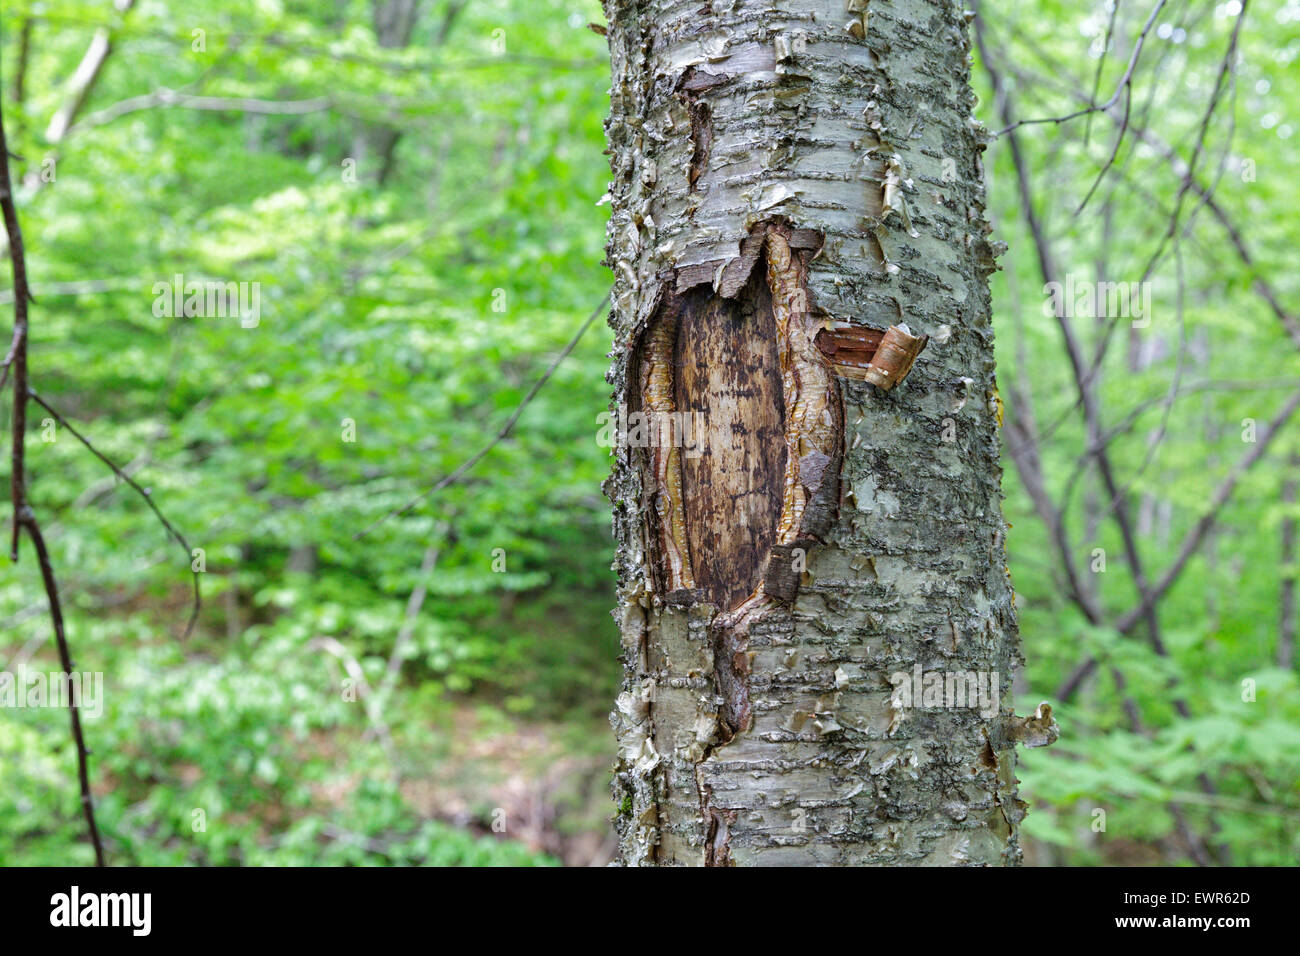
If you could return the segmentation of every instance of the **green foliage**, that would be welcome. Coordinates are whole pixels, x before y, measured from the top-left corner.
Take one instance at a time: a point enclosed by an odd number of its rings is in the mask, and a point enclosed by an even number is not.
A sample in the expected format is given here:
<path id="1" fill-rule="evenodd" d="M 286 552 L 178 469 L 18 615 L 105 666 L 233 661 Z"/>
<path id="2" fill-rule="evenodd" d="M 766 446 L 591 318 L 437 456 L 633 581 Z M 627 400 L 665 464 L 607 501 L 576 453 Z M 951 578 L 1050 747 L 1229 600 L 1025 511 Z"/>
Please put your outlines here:
<path id="1" fill-rule="evenodd" d="M 600 11 L 589 2 L 427 4 L 408 48 L 379 47 L 367 3 L 143 5 L 120 18 L 113 51 L 72 135 L 54 149 L 42 134 L 96 25 L 114 22 L 109 3 L 6 3 L 1 22 L 7 92 L 24 19 L 34 17 L 23 105 L 4 104 L 18 176 L 39 174 L 42 156 L 57 156 L 54 180 L 20 195 L 35 293 L 31 362 L 35 386 L 113 460 L 130 469 L 204 557 L 205 606 L 197 635 L 181 644 L 190 562 L 135 497 L 61 429 L 48 444 L 34 426 L 27 437 L 34 502 L 47 524 L 79 668 L 106 673 L 106 715 L 88 725 L 101 824 L 116 862 L 520 862 L 539 858 L 508 842 L 478 840 L 417 814 L 387 781 L 390 761 L 372 739 L 363 702 L 344 702 L 339 664 L 312 641 L 338 639 L 378 687 L 416 585 L 429 588 L 403 655 L 400 687 L 384 702 L 405 774 L 427 774 L 427 739 L 400 731 L 449 714 L 467 691 L 538 718 L 566 716 L 599 727 L 615 686 L 617 637 L 609 616 L 608 506 L 598 494 L 607 455 L 593 440 L 607 399 L 601 328 L 595 327 L 506 439 L 462 482 L 355 541 L 353 535 L 414 497 L 488 441 L 604 293 L 601 124 L 606 107 L 602 40 L 584 28 Z M 43 864 L 87 859 L 64 712 L 0 713 L 0 860 Z M 17 567 L 0 561 L 0 649 L 6 662 L 32 641 L 32 668 L 55 667 L 46 616 L 23 612 L 42 598 L 34 561 L 27 553 Z M 155 287 L 174 276 L 260 284 L 260 322 L 246 329 L 237 316 L 157 316 Z M 164 88 L 195 96 L 334 101 L 330 110 L 283 116 L 177 107 L 136 110 L 96 126 L 103 108 Z M 384 184 L 369 138 L 382 123 L 402 132 Z M 59 284 L 102 279 L 103 292 L 69 295 Z M 434 574 L 418 574 L 426 546 L 438 550 Z M 193 809 L 206 811 L 207 833 L 191 832 Z"/>
<path id="2" fill-rule="evenodd" d="M 1294 4 L 1251 6 L 1217 111 L 1207 125 L 1205 117 L 1236 20 L 1231 4 L 1174 4 L 1154 24 L 1134 81 L 1131 126 L 1104 181 L 1082 212 L 1076 211 L 1114 148 L 1119 123 L 1104 114 L 1016 131 L 1033 184 L 1035 211 L 1062 270 L 1077 281 L 1140 281 L 1167 233 L 1184 181 L 1156 143 L 1190 163 L 1203 125 L 1207 131 L 1195 173 L 1250 251 L 1254 268 L 1245 265 L 1220 217 L 1194 192 L 1187 193 L 1175 235 L 1152 271 L 1149 326 L 1118 322 L 1096 379 L 1105 428 L 1117 429 L 1107 448 L 1135 526 L 1137 547 L 1148 581 L 1157 582 L 1221 485 L 1300 380 L 1296 348 L 1252 281 L 1265 276 L 1284 304 L 1297 302 L 1295 218 L 1278 213 L 1296 202 L 1297 181 L 1290 171 L 1295 117 L 1283 91 L 1296 85 L 1300 16 Z M 1165 654 L 1156 653 L 1144 623 L 1122 638 L 1111 625 L 1091 625 L 1071 600 L 1057 548 L 1010 459 L 1005 470 L 1008 545 L 1027 663 L 1021 709 L 1052 701 L 1064 735 L 1048 750 L 1022 752 L 1020 777 L 1031 808 L 1023 832 L 1046 843 L 1035 862 L 1088 863 L 1192 862 L 1172 809 L 1185 816 L 1188 830 L 1226 848 L 1236 864 L 1293 864 L 1300 847 L 1300 717 L 1295 669 L 1278 670 L 1281 582 L 1297 572 L 1281 560 L 1281 525 L 1300 510 L 1283 500 L 1283 483 L 1296 477 L 1297 423 L 1293 421 L 1244 479 L 1158 610 Z M 1047 492 L 1063 510 L 1074 559 L 1110 623 L 1136 604 L 1139 596 L 1105 489 L 1085 454 L 1088 440 L 1056 321 L 1043 310 L 1046 289 L 1019 195 L 1012 155 L 1003 136 L 986 153 L 995 237 L 1010 245 L 993 282 L 1001 387 L 1012 418 L 1032 401 Z M 1036 3 L 1037 16 L 983 6 L 986 47 L 1020 118 L 1063 116 L 1080 108 L 1096 78 L 1110 7 Z M 1096 82 L 1101 102 L 1117 88 L 1150 5 L 1119 7 L 1112 47 Z M 1088 655 L 1102 663 L 1068 703 L 1056 699 L 1057 689 Z M 974 72 L 982 102 L 977 114 L 995 131 L 1004 125 L 981 63 Z M 1104 341 L 1109 320 L 1074 319 L 1089 361 Z M 1093 572 L 1095 548 L 1105 553 L 1105 571 Z"/>

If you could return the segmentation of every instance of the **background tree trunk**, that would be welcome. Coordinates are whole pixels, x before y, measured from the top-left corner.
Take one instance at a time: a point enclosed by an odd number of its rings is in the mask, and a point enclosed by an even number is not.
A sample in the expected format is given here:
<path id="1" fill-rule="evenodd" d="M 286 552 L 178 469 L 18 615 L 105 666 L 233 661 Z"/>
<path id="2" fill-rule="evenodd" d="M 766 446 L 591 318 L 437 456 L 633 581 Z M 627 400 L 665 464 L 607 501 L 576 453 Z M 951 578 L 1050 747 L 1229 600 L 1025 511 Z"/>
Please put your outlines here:
<path id="1" fill-rule="evenodd" d="M 613 175 L 607 263 L 615 273 L 613 387 L 629 422 L 607 490 L 614 505 L 626 680 L 613 717 L 621 751 L 616 781 L 622 861 L 628 865 L 995 864 L 1019 861 L 1014 739 L 1054 740 L 1049 707 L 1037 719 L 1013 718 L 1006 702 L 1019 647 L 999 494 L 998 419 L 987 275 L 995 268 L 984 213 L 980 154 L 987 135 L 971 116 L 966 22 L 959 6 L 937 0 L 908 0 L 869 7 L 865 0 L 606 0 L 613 79 L 608 137 Z M 971 672 L 997 678 L 997 714 L 985 719 L 976 709 L 910 706 L 890 675 Z M 907 381 L 889 391 L 868 382 L 893 383 L 881 335 L 893 325 L 930 340 Z M 665 429 L 636 433 L 637 412 L 702 415 L 708 448 L 672 447 Z M 860 369 L 875 348 L 874 376 Z"/>

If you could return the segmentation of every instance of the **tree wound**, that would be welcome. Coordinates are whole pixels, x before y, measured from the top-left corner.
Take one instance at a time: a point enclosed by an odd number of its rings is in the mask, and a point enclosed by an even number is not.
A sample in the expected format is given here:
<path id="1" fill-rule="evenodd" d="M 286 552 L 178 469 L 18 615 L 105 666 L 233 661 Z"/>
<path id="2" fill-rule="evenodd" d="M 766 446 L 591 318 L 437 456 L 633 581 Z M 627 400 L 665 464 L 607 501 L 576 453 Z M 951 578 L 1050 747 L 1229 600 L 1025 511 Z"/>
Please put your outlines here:
<path id="1" fill-rule="evenodd" d="M 735 607 L 756 589 L 775 538 L 785 464 L 784 413 L 775 321 L 771 297 L 760 271 L 755 269 L 737 298 L 722 298 L 702 284 L 686 293 L 676 343 L 674 397 L 677 409 L 703 423 L 707 442 L 699 455 L 681 457 L 682 483 L 687 541 L 695 582 L 709 603 L 723 610 Z"/>
<path id="2" fill-rule="evenodd" d="M 722 620 L 749 619 L 773 601 L 790 602 L 797 591 L 798 575 L 788 567 L 799 544 L 810 545 L 830 528 L 837 508 L 843 413 L 831 363 L 814 342 L 821 320 L 810 307 L 805 265 L 819 244 L 805 231 L 774 222 L 756 225 L 737 260 L 713 273 L 725 276 L 716 292 L 711 283 L 697 282 L 682 291 L 680 275 L 642 335 L 639 359 L 640 406 L 656 415 L 702 424 L 704 447 L 683 449 L 670 428 L 659 428 L 646 455 L 654 527 L 648 537 L 657 549 L 656 569 L 661 591 L 714 605 Z"/>

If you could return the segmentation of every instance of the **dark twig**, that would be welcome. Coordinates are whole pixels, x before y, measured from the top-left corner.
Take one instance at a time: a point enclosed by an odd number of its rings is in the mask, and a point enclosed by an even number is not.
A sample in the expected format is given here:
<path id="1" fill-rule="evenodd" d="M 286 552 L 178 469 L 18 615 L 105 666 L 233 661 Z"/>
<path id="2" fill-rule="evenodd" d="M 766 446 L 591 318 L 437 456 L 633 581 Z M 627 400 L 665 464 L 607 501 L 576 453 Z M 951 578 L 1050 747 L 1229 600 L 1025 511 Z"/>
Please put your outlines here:
<path id="1" fill-rule="evenodd" d="M 1121 616 L 1116 625 L 1120 633 L 1127 633 L 1146 612 L 1148 607 L 1159 601 L 1178 579 L 1190 559 L 1197 551 L 1206 534 L 1216 523 L 1221 512 L 1231 498 L 1239 481 L 1265 454 L 1273 440 L 1281 431 L 1300 406 L 1300 391 L 1295 391 L 1269 423 L 1249 452 L 1242 456 L 1212 495 L 1209 505 L 1195 525 L 1184 538 L 1173 561 L 1140 604 Z"/>
<path id="2" fill-rule="evenodd" d="M 1119 0 L 1115 0 L 1111 7 L 1106 30 L 1103 40 L 1103 44 L 1094 75 L 1091 95 L 1088 101 L 1090 105 L 1096 104 L 1097 96 L 1100 90 L 1102 75 L 1113 40 L 1120 4 Z M 1089 145 L 1092 117 L 1090 113 L 1085 123 L 1083 142 L 1085 147 Z"/>
<path id="3" fill-rule="evenodd" d="M 1225 87 L 1230 77 L 1234 92 L 1234 102 L 1235 106 L 1236 59 L 1241 31 L 1246 18 L 1249 0 L 1243 0 L 1219 69 L 1210 101 L 1202 117 L 1195 146 L 1187 165 L 1187 172 L 1180 185 L 1168 227 L 1142 274 L 1141 282 L 1147 280 L 1154 272 L 1163 255 L 1165 247 L 1178 231 L 1183 204 L 1188 192 L 1193 190 L 1198 162 L 1204 151 L 1206 139 Z M 1230 149 L 1232 136 L 1230 131 L 1227 141 Z M 1192 216 L 1199 209 L 1202 203 L 1196 206 Z M 1212 195 L 1214 191 L 1213 184 L 1208 191 Z M 1229 129 L 1235 129 L 1235 121 Z"/>
<path id="4" fill-rule="evenodd" d="M 191 572 L 193 580 L 193 602 L 191 612 L 183 636 L 187 639 L 192 633 L 201 610 L 201 593 L 199 572 L 193 569 L 191 548 L 186 539 L 163 514 L 154 501 L 150 490 L 139 485 L 130 475 L 101 452 L 42 397 L 29 388 L 28 395 L 101 461 L 119 478 L 139 494 L 169 534 L 182 548 L 187 561 L 191 561 Z"/>
<path id="5" fill-rule="evenodd" d="M 1058 125 L 1095 112 L 1108 110 L 1117 103 L 1131 83 L 1134 71 L 1148 35 L 1167 0 L 1158 0 L 1137 38 L 1134 49 L 1126 68 L 1113 94 L 1105 103 L 1092 105 L 1062 116 L 1027 119 L 1023 119 L 1012 122 L 996 133 L 994 137 L 1000 137 L 1025 125 L 1051 123 Z"/>
<path id="6" fill-rule="evenodd" d="M 71 658 L 53 567 L 38 523 L 30 510 L 21 522 L 26 529 L 36 552 L 45 591 L 48 597 L 50 613 L 62 668 L 65 674 L 71 676 L 75 666 Z M 89 781 L 88 757 L 89 753 L 85 743 L 76 696 L 69 693 L 68 704 L 72 731 L 77 751 L 80 798 L 95 854 L 96 866 L 106 866 L 104 852 L 94 813 L 93 797 Z"/>
<path id="7" fill-rule="evenodd" d="M 1157 603 L 1177 580 L 1209 531 L 1216 523 L 1221 512 L 1231 498 L 1237 484 L 1246 472 L 1263 457 L 1270 443 L 1300 406 L 1300 391 L 1295 391 L 1248 453 L 1239 460 L 1211 497 L 1210 505 L 1182 541 L 1174 561 L 1138 604 L 1119 618 L 1114 627 L 1122 635 L 1128 634 L 1145 615 L 1149 606 Z M 1062 701 L 1068 700 L 1097 666 L 1097 657 L 1089 657 L 1075 668 L 1057 690 L 1056 697 Z"/>

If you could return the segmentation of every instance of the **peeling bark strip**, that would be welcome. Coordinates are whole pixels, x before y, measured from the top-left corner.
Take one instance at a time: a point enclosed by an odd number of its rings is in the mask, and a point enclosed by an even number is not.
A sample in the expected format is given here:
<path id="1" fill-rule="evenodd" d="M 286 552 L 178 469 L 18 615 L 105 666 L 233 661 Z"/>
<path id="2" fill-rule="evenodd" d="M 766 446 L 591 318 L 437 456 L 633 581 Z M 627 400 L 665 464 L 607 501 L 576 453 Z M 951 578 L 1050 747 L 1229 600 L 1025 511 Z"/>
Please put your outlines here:
<path id="1" fill-rule="evenodd" d="M 776 543 L 788 546 L 807 536 L 819 537 L 829 528 L 838 502 L 838 484 L 843 415 L 840 396 L 826 357 L 814 344 L 818 321 L 811 312 L 806 276 L 806 256 L 792 254 L 787 228 L 771 225 L 766 236 L 766 268 L 776 316 L 785 413 L 786 464 L 782 507 Z M 818 495 L 824 483 L 832 487 L 833 495 Z"/>
<path id="2" fill-rule="evenodd" d="M 669 592 L 695 587 L 686 534 L 682 487 L 681 449 L 655 441 L 651 449 L 651 470 L 656 491 L 655 506 L 659 531 L 658 538 L 663 564 L 663 579 Z M 647 332 L 642 358 L 641 394 L 643 408 L 655 414 L 670 414 L 675 411 L 673 366 L 679 323 L 680 302 L 673 302 Z"/>
<path id="3" fill-rule="evenodd" d="M 615 274 L 611 381 L 617 400 L 657 415 L 702 416 L 704 448 L 621 442 L 606 490 L 613 504 L 625 680 L 612 720 L 620 748 L 615 780 L 621 860 L 628 865 L 1000 864 L 1019 860 L 1014 746 L 1053 739 L 1050 709 L 1017 719 L 1004 699 L 1018 655 L 1016 620 L 1005 560 L 987 275 L 994 267 L 982 196 L 982 127 L 971 119 L 965 19 L 948 0 L 892 0 L 867 12 L 865 0 L 606 0 L 612 70 L 607 264 Z M 914 670 L 996 673 L 1000 711 L 908 706 L 894 698 L 890 675 Z M 940 442 L 937 424 L 951 417 L 957 440 Z"/>
<path id="4" fill-rule="evenodd" d="M 904 379 L 928 340 L 928 336 L 913 336 L 906 327 L 892 326 L 884 333 L 874 329 L 849 326 L 822 330 L 817 337 L 817 345 L 829 358 L 836 373 L 846 377 L 869 382 L 887 391 Z"/>

